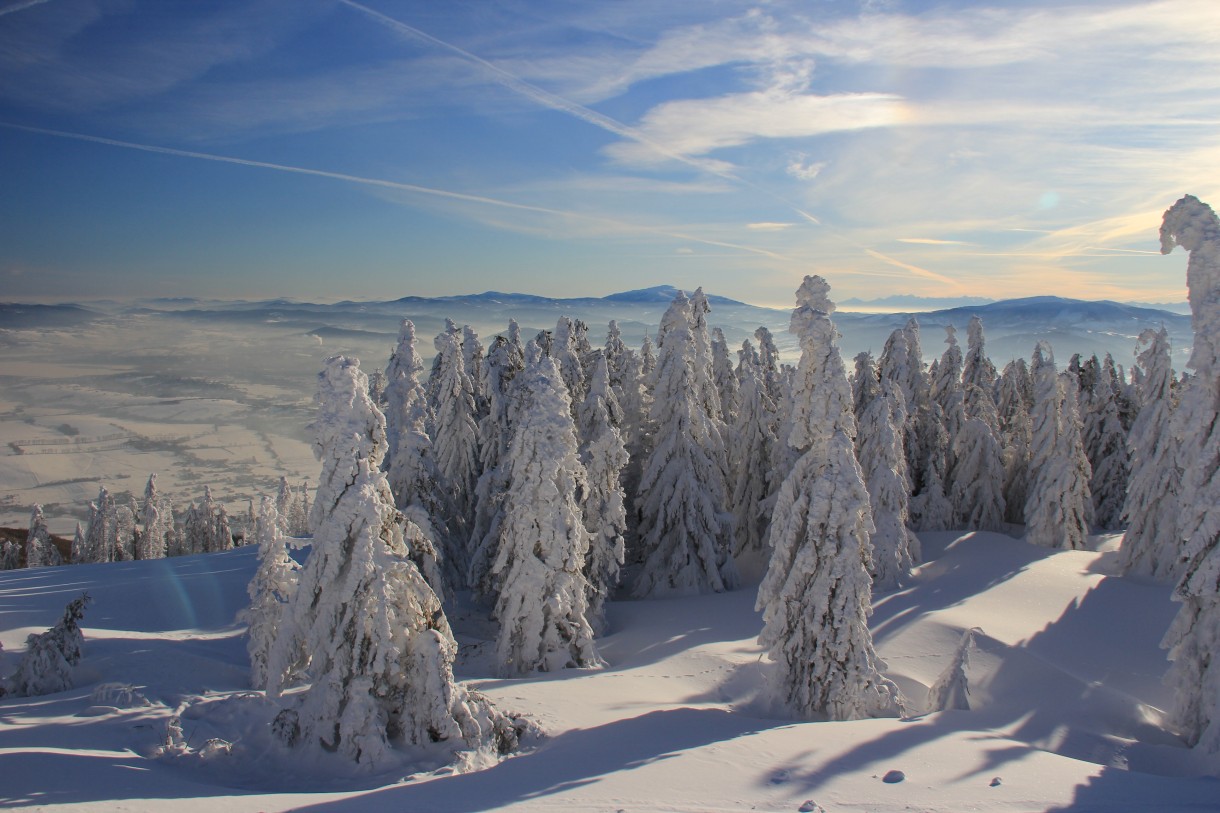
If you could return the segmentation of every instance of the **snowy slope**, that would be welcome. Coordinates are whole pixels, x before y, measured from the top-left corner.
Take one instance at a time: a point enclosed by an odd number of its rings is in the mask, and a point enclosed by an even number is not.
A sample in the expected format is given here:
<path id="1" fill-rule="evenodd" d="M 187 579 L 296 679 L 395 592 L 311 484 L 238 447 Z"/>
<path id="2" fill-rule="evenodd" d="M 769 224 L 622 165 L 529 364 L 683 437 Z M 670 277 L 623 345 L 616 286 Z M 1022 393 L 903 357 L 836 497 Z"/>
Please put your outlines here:
<path id="1" fill-rule="evenodd" d="M 754 589 L 687 599 L 611 603 L 610 632 L 599 644 L 609 668 L 503 680 L 488 680 L 494 628 L 469 607 L 450 615 L 464 647 L 458 672 L 506 709 L 527 713 L 547 732 L 531 751 L 468 774 L 434 770 L 404 782 L 412 767 L 379 776 L 342 777 L 336 761 L 304 761 L 271 745 L 264 732 L 270 706 L 248 689 L 242 628 L 233 622 L 255 566 L 253 550 L 153 561 L 0 573 L 0 638 L 4 671 L 11 671 L 26 634 L 51 626 L 68 600 L 86 589 L 95 599 L 83 623 L 87 643 L 74 690 L 46 697 L 0 699 L 0 807 L 159 811 L 172 799 L 175 810 L 460 811 L 797 811 L 809 800 L 829 813 L 844 811 L 1214 810 L 1220 808 L 1220 781 L 1204 777 L 1193 756 L 1159 726 L 1165 663 L 1157 644 L 1175 609 L 1166 586 L 1108 575 L 1113 552 L 1051 552 L 999 534 L 924 534 L 925 563 L 908 587 L 877 598 L 873 626 L 880 654 L 910 702 L 909 719 L 804 724 L 775 718 L 761 694 L 767 668 L 755 639 L 761 625 L 753 609 Z M 922 715 L 923 693 L 948 663 L 963 629 L 981 627 L 969 669 L 972 710 Z M 152 758 L 176 709 L 193 754 Z M 134 704 L 106 683 L 132 682 L 150 705 Z M 234 742 L 232 753 L 200 751 L 211 736 Z M 891 769 L 905 772 L 902 783 L 881 781 Z"/>

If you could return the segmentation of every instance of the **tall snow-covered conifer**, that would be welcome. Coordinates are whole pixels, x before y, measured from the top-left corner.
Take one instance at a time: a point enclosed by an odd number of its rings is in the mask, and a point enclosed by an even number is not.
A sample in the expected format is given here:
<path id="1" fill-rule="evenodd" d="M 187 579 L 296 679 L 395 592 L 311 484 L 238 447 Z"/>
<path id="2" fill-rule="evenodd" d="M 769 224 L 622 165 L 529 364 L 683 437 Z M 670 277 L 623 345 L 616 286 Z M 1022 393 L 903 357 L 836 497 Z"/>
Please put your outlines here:
<path id="1" fill-rule="evenodd" d="M 251 664 L 251 684 L 255 689 L 266 690 L 268 686 L 268 664 L 271 651 L 278 637 L 285 632 L 283 622 L 284 612 L 297 588 L 297 576 L 300 566 L 289 557 L 273 500 L 269 496 L 263 495 L 251 540 L 258 545 L 259 567 L 248 586 L 251 604 L 239 614 L 239 619 L 248 625 L 247 648 Z M 305 657 L 302 652 L 296 662 L 301 663 Z"/>
<path id="2" fill-rule="evenodd" d="M 268 657 L 268 693 L 277 695 L 297 652 L 307 652 L 310 689 L 291 698 L 290 721 L 280 727 L 288 739 L 338 752 L 359 763 L 377 767 L 390 761 L 394 744 L 422 746 L 438 743 L 460 748 L 510 750 L 517 744 L 515 727 L 478 695 L 467 693 L 452 680 L 452 663 L 456 650 L 440 601 L 412 561 L 403 537 L 404 518 L 393 506 L 393 496 L 380 466 L 386 447 L 383 416 L 368 397 L 367 381 L 356 360 L 339 356 L 329 359 L 319 381 L 315 453 L 323 463 L 312 518 L 315 530 L 312 551 L 300 575 L 282 634 Z"/>
<path id="3" fill-rule="evenodd" d="M 502 673 L 511 676 L 570 667 L 589 667 L 602 665 L 593 645 L 593 632 L 586 617 L 589 586 L 584 574 L 590 539 L 578 500 L 587 488 L 585 471 L 578 458 L 576 433 L 567 392 L 554 359 L 542 356 L 536 345 L 526 347 L 526 367 L 519 377 L 522 407 L 507 458 L 510 486 L 497 556 L 492 568 L 501 586 L 495 609 L 501 628 L 497 640 L 497 657 Z"/>
<path id="4" fill-rule="evenodd" d="M 1077 403 L 1076 378 L 1071 372 L 1057 375 L 1052 351 L 1048 343 L 1041 341 L 1036 345 L 1032 370 L 1035 388 L 1030 465 L 1032 476 L 1025 507 L 1026 539 L 1032 543 L 1050 548 L 1079 549 L 1085 547 L 1089 531 L 1088 516 L 1091 498 L 1088 491 L 1089 469 L 1081 441 Z"/>
<path id="5" fill-rule="evenodd" d="M 456 514 L 451 518 L 455 526 L 461 525 L 464 518 L 469 516 L 473 505 L 473 492 L 480 470 L 474 384 L 467 374 L 460 346 L 455 337 L 443 332 L 436 339 L 439 355 L 439 367 L 433 372 L 439 378 L 436 387 L 436 412 L 433 442 L 438 468 L 450 490 Z M 458 532 L 458 527 L 450 528 L 452 534 Z"/>
<path id="6" fill-rule="evenodd" d="M 785 442 L 803 452 L 780 489 L 770 533 L 773 555 L 758 595 L 757 609 L 763 612 L 764 628 L 759 640 L 776 666 L 771 685 L 776 699 L 791 713 L 803 718 L 825 717 L 842 720 L 893 713 L 899 704 L 896 686 L 881 675 L 866 620 L 871 610 L 870 596 L 868 538 L 873 529 L 867 493 L 853 447 L 855 429 L 851 388 L 836 344 L 827 284 L 820 277 L 807 276 L 799 291 L 790 329 L 800 337 L 803 352 L 793 392 L 793 428 Z"/>
<path id="7" fill-rule="evenodd" d="M 32 509 L 29 530 L 25 548 L 26 560 L 26 568 L 57 566 L 63 564 L 62 556 L 53 543 L 47 527 L 41 504 L 35 504 Z"/>
<path id="8" fill-rule="evenodd" d="M 1124 571 L 1170 581 L 1180 578 L 1182 561 L 1179 555 L 1181 542 L 1177 533 L 1182 472 L 1179 467 L 1180 448 L 1172 424 L 1174 378 L 1168 332 L 1163 326 L 1160 331 L 1146 330 L 1140 336 L 1139 368 L 1144 371 L 1141 407 L 1130 432 L 1131 470 L 1124 514 L 1128 523 L 1121 548 Z"/>
<path id="9" fill-rule="evenodd" d="M 605 630 L 604 604 L 619 583 L 620 569 L 624 562 L 627 524 L 622 473 L 629 459 L 618 425 L 621 420 L 621 412 L 610 384 L 607 363 L 603 353 L 597 352 L 587 396 L 579 409 L 580 459 L 585 468 L 587 485 L 584 498 L 584 520 L 590 539 L 585 571 L 589 587 L 588 609 L 586 615 L 595 633 Z"/>
<path id="10" fill-rule="evenodd" d="M 695 341 L 691 328 L 689 301 L 680 291 L 662 318 L 660 351 L 654 376 L 655 390 L 650 418 L 656 434 L 641 477 L 640 534 L 645 560 L 634 590 L 641 597 L 723 591 L 736 586 L 738 575 L 729 549 L 722 440 L 719 423 L 706 411 L 695 366 Z"/>
<path id="11" fill-rule="evenodd" d="M 1183 478 L 1178 529 L 1182 575 L 1173 597 L 1182 605 L 1163 642 L 1172 664 L 1166 680 L 1175 694 L 1170 719 L 1188 743 L 1213 756 L 1214 764 L 1220 764 L 1220 660 L 1215 657 L 1220 636 L 1220 425 L 1217 421 L 1217 388 L 1220 377 L 1220 220 L 1209 206 L 1188 194 L 1166 211 L 1160 231 L 1162 252 L 1168 255 L 1177 245 L 1189 252 L 1187 280 L 1194 332 L 1193 351 L 1188 365 L 1196 371 L 1181 399 L 1175 422 L 1182 441 Z"/>

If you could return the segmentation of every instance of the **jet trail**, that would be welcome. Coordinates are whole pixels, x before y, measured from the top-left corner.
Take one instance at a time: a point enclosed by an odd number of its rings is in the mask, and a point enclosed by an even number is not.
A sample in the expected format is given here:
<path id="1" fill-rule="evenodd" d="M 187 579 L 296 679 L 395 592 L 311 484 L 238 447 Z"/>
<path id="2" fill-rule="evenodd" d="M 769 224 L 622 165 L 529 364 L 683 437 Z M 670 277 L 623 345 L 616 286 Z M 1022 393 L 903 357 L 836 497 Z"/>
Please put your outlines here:
<path id="1" fill-rule="evenodd" d="M 733 173 L 673 150 L 647 136 L 638 129 L 538 87 L 471 52 L 352 0 L 338 1 L 367 15 L 395 31 L 455 54 L 484 68 L 498 84 L 547 108 L 566 113 L 620 137 L 645 145 L 667 157 L 692 167 L 746 187 L 788 208 L 812 225 L 825 229 L 832 236 L 876 259 L 896 267 L 905 269 L 923 277 L 958 286 L 957 282 L 934 272 L 901 261 L 864 246 L 783 197 Z M 762 250 L 754 250 L 760 253 L 771 254 Z"/>
<path id="2" fill-rule="evenodd" d="M 49 2 L 51 0 L 26 0 L 26 2 L 20 2 L 8 7 L 0 8 L 0 16 L 2 16 L 16 12 Z"/>
<path id="3" fill-rule="evenodd" d="M 338 0 L 342 3 L 371 17 L 398 32 L 448 51 L 478 65 L 490 73 L 495 81 L 512 91 L 550 109 L 566 113 L 618 136 L 643 144 L 670 158 L 707 172 L 729 179 L 740 180 L 730 173 L 711 169 L 707 163 L 675 151 L 651 139 L 635 128 L 536 86 L 484 59 L 455 45 L 352 0 Z"/>
<path id="4" fill-rule="evenodd" d="M 575 219 L 628 231 L 639 232 L 747 252 L 782 260 L 788 259 L 766 249 L 703 238 L 675 231 L 625 222 L 599 216 L 520 203 L 485 196 L 463 193 L 406 183 L 309 168 L 119 140 L 85 134 L 0 122 L 0 127 L 63 138 L 170 156 L 189 158 L 323 178 L 508 209 L 565 218 Z"/>

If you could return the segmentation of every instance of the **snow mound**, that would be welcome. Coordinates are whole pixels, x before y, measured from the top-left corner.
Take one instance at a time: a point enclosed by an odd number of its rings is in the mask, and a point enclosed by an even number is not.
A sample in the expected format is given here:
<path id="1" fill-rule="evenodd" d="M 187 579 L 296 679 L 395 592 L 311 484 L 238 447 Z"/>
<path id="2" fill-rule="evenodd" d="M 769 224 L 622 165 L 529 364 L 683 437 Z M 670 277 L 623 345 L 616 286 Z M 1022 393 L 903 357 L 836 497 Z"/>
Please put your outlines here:
<path id="1" fill-rule="evenodd" d="M 394 771 L 353 777 L 335 762 L 300 762 L 269 735 L 275 708 L 249 686 L 243 628 L 234 621 L 257 563 L 252 548 L 175 559 L 0 572 L 0 674 L 14 669 L 29 633 L 43 631 L 59 619 L 66 601 L 86 590 L 95 600 L 84 623 L 84 654 L 70 690 L 39 698 L 0 698 L 0 806 L 153 811 L 172 805 L 183 810 L 436 811 L 639 811 L 774 810 L 877 811 L 1214 810 L 1218 785 L 1162 725 L 1164 654 L 1157 646 L 1175 611 L 1168 586 L 1113 575 L 1113 551 L 1050 551 L 998 534 L 922 534 L 925 563 L 898 589 L 877 596 L 871 626 L 879 656 L 907 699 L 911 717 L 838 723 L 797 723 L 774 715 L 757 702 L 770 667 L 757 640 L 762 620 L 753 610 L 755 588 L 685 598 L 610 602 L 599 650 L 608 666 L 492 680 L 488 656 L 496 628 L 460 596 L 450 616 L 463 651 L 458 677 L 505 709 L 528 715 L 547 734 L 529 751 L 505 760 L 445 767 L 421 753 Z M 964 631 L 979 627 L 965 672 L 971 709 L 926 713 L 918 705 L 952 660 Z M 904 782 L 881 781 L 900 769 Z"/>

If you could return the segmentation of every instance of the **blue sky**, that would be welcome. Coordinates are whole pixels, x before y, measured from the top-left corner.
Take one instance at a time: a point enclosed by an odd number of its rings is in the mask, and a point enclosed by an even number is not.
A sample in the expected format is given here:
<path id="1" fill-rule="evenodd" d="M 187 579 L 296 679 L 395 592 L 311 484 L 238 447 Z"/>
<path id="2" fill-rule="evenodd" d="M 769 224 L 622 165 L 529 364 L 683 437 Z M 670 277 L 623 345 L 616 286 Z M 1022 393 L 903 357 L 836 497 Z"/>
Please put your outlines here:
<path id="1" fill-rule="evenodd" d="M 0 0 L 0 299 L 51 300 L 149 296 L 286 297 L 324 301 L 507 290 L 563 296 L 600 295 L 662 282 L 785 307 L 804 274 L 825 275 L 836 297 L 1061 295 L 1143 301 L 1184 300 L 1185 258 L 1158 255 L 1159 214 L 1186 192 L 1220 203 L 1220 2 L 1200 0 L 987 3 L 819 0 L 761 2 L 632 0 L 609 2 L 337 0 Z"/>

